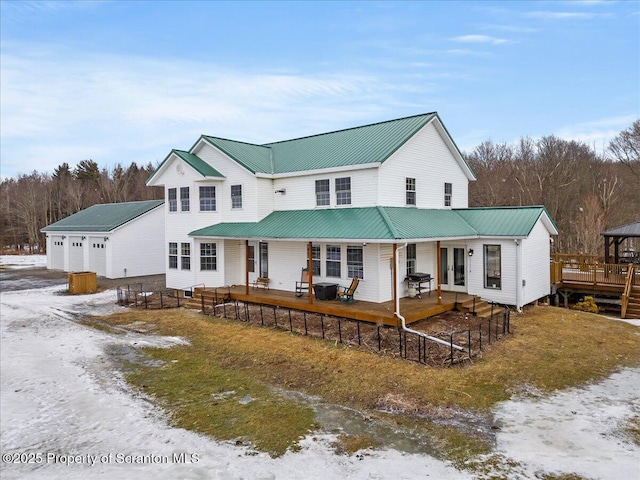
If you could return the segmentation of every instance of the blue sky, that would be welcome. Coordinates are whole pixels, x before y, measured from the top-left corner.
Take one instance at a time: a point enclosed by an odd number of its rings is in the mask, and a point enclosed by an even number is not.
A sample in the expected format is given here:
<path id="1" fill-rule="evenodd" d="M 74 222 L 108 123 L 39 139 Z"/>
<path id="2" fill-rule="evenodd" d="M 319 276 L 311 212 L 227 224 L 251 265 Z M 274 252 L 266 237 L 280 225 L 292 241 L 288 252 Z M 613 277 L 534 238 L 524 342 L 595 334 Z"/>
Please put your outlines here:
<path id="1" fill-rule="evenodd" d="M 0 176 L 4 178 L 36 170 L 49 173 L 64 161 L 74 166 L 83 159 L 93 159 L 102 167 L 111 168 L 117 163 L 157 164 L 174 148 L 188 150 L 202 133 L 254 143 L 278 141 L 433 111 L 437 111 L 460 149 L 470 151 L 484 140 L 513 142 L 521 137 L 551 135 L 585 141 L 601 152 L 608 141 L 640 116 L 640 2 L 630 1 L 576 1 L 316 2 L 24 1 L 0 0 Z"/>

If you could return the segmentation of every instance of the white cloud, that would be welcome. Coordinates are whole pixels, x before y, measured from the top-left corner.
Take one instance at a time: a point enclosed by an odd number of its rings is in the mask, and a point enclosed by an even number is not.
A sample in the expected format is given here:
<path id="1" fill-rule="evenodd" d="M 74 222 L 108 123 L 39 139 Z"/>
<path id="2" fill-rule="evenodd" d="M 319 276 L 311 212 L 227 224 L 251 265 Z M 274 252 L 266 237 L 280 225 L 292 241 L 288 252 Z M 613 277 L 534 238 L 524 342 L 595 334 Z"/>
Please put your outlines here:
<path id="1" fill-rule="evenodd" d="M 396 95 L 400 87 L 386 83 L 372 76 L 340 73 L 310 74 L 259 72 L 255 73 L 221 68 L 213 64 L 168 59 L 163 61 L 129 56 L 69 56 L 57 51 L 32 46 L 28 49 L 5 44 L 2 55 L 1 114 L 2 176 L 35 170 L 50 171 L 64 161 L 72 164 L 91 157 L 101 165 L 136 161 L 140 163 L 161 160 L 171 148 L 189 148 L 200 134 L 212 134 L 257 143 L 280 140 L 324 131 L 327 125 L 355 125 L 372 112 L 368 105 L 380 104 L 380 98 Z"/>
<path id="2" fill-rule="evenodd" d="M 463 43 L 472 43 L 477 44 L 477 43 L 497 45 L 502 44 L 510 43 L 511 41 L 506 39 L 500 38 L 484 35 L 473 34 L 471 35 L 467 35 L 457 36 L 450 39 L 453 41 Z"/>
<path id="3" fill-rule="evenodd" d="M 578 12 L 574 12 L 542 11 L 533 11 L 531 12 L 527 12 L 524 14 L 526 17 L 552 20 L 568 20 L 575 19 L 579 20 L 583 19 L 586 20 L 595 18 L 600 17 L 606 17 L 612 15 L 605 13 L 596 13 Z"/>
<path id="4" fill-rule="evenodd" d="M 593 147 L 599 152 L 606 148 L 609 142 L 623 130 L 629 127 L 637 118 L 634 114 L 605 118 L 598 120 L 578 123 L 561 127 L 554 134 L 566 140 L 572 140 L 581 141 Z"/>

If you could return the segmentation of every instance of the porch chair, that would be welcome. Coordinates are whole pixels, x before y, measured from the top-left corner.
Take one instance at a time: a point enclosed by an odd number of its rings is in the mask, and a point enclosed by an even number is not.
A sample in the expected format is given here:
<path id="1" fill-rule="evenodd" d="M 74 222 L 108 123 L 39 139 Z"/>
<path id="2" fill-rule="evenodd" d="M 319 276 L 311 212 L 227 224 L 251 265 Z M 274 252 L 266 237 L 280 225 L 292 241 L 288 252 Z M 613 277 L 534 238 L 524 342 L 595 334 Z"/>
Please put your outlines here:
<path id="1" fill-rule="evenodd" d="M 340 301 L 347 302 L 352 302 L 354 299 L 354 295 L 359 283 L 359 279 L 356 275 L 353 279 L 349 288 L 340 286 L 337 291 L 337 297 Z"/>
<path id="2" fill-rule="evenodd" d="M 301 272 L 301 281 L 296 281 L 296 285 L 295 289 L 297 297 L 301 297 L 304 291 L 309 291 L 309 274 L 307 268 L 303 268 Z"/>

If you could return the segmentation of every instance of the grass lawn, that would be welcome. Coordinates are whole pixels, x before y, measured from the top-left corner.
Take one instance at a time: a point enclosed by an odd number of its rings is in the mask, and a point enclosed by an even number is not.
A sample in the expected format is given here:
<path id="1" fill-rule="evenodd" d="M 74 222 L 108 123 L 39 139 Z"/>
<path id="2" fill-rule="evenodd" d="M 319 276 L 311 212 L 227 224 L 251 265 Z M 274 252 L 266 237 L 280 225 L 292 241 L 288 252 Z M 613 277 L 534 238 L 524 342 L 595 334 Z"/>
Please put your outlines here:
<path id="1" fill-rule="evenodd" d="M 485 350 L 482 356 L 465 365 L 451 368 L 436 368 L 361 351 L 356 348 L 282 331 L 204 316 L 193 311 L 178 309 L 158 311 L 131 310 L 94 320 L 116 328 L 133 329 L 142 324 L 154 334 L 183 337 L 190 342 L 189 346 L 143 349 L 146 355 L 162 362 L 142 362 L 127 365 L 127 381 L 152 397 L 166 410 L 174 425 L 204 433 L 217 439 L 235 441 L 276 456 L 296 447 L 299 439 L 323 426 L 317 419 L 312 406 L 289 392 L 300 392 L 328 404 L 353 408 L 377 422 L 386 423 L 431 439 L 430 454 L 452 460 L 461 466 L 478 454 L 491 452 L 491 435 L 470 435 L 460 418 L 484 418 L 486 431 L 491 432 L 491 409 L 498 402 L 509 399 L 514 394 L 531 390 L 550 392 L 600 379 L 622 367 L 640 365 L 640 328 L 591 314 L 552 307 L 532 307 L 523 314 L 511 317 L 512 335 Z M 343 435 L 338 436 L 336 452 L 349 454 L 362 448 L 379 446 L 373 435 Z M 637 422 L 628 428 L 637 431 Z"/>

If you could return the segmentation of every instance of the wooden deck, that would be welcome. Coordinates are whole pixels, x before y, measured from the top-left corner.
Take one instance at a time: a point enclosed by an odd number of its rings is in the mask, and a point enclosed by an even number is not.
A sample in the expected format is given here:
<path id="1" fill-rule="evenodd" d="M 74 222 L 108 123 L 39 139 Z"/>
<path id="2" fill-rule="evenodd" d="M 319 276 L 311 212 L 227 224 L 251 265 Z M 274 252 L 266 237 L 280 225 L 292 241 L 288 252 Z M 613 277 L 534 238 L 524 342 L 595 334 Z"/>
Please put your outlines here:
<path id="1" fill-rule="evenodd" d="M 558 289 L 586 292 L 600 293 L 606 295 L 621 295 L 625 287 L 627 277 L 628 265 L 614 264 L 591 264 L 583 263 L 579 264 L 558 262 L 551 265 L 551 273 L 552 283 L 556 284 Z M 635 277 L 632 282 L 633 285 L 640 285 L 640 272 L 636 271 Z"/>
<path id="2" fill-rule="evenodd" d="M 247 296 L 245 286 L 234 286 L 225 288 L 211 289 L 195 289 L 195 295 L 198 299 L 202 293 L 205 298 L 205 305 L 210 305 L 216 295 L 221 298 L 230 293 L 232 299 L 235 300 L 298 310 L 392 326 L 398 326 L 398 320 L 394 314 L 394 305 L 392 301 L 379 304 L 357 300 L 350 303 L 345 303 L 338 300 L 319 300 L 314 298 L 311 304 L 307 294 L 297 298 L 294 292 L 271 289 L 250 288 Z M 474 299 L 465 293 L 442 292 L 442 302 L 438 304 L 438 293 L 434 291 L 430 294 L 423 294 L 421 298 L 404 298 L 400 300 L 400 312 L 405 318 L 407 324 L 416 322 L 456 308 L 457 304 Z M 194 299 L 194 305 L 202 301 Z"/>

